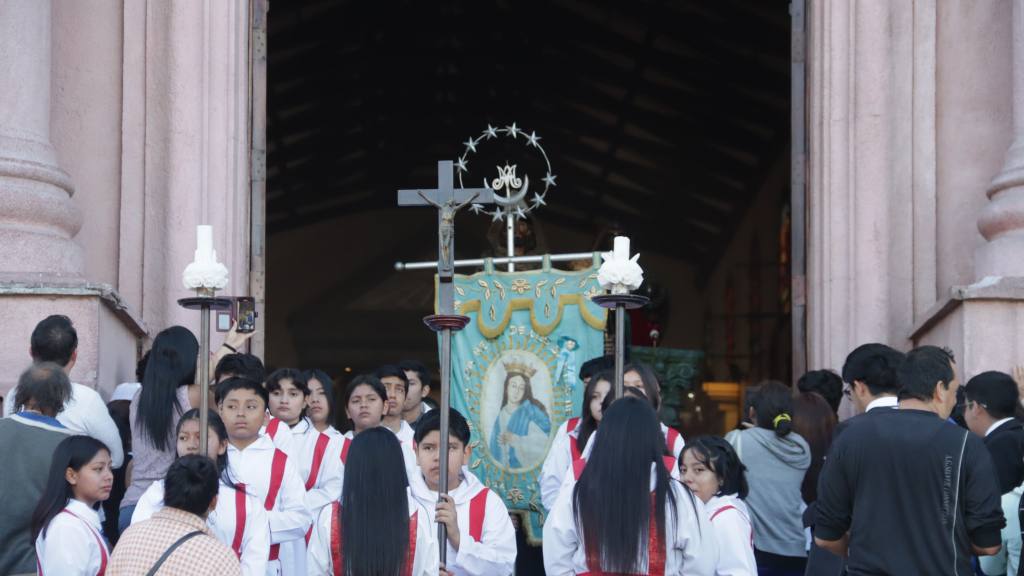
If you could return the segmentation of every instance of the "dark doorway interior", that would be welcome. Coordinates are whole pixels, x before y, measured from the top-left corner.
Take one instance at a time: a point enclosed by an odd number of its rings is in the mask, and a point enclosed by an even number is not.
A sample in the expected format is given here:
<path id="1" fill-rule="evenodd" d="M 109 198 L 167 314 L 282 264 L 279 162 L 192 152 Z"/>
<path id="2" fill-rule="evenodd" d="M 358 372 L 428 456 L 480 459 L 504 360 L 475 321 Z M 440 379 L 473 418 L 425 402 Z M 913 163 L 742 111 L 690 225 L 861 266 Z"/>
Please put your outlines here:
<path id="1" fill-rule="evenodd" d="M 437 159 L 457 159 L 467 138 L 490 126 L 516 125 L 539 135 L 559 178 L 546 204 L 532 216 L 540 251 L 567 252 L 607 249 L 612 230 L 631 236 L 655 295 L 663 346 L 704 350 L 706 356 L 705 379 L 745 383 L 765 378 L 790 379 L 788 240 L 790 22 L 786 0 L 740 0 L 604 3 L 567 0 L 512 2 L 370 2 L 325 0 L 273 2 L 268 21 L 267 361 L 272 366 L 320 367 L 339 377 L 409 356 L 436 362 L 436 340 L 419 320 L 433 305 L 431 273 L 394 271 L 394 261 L 435 260 L 436 219 L 429 211 L 396 208 L 395 190 L 435 185 Z M 491 218 L 463 214 L 458 221 L 457 258 L 477 257 L 490 251 Z"/>

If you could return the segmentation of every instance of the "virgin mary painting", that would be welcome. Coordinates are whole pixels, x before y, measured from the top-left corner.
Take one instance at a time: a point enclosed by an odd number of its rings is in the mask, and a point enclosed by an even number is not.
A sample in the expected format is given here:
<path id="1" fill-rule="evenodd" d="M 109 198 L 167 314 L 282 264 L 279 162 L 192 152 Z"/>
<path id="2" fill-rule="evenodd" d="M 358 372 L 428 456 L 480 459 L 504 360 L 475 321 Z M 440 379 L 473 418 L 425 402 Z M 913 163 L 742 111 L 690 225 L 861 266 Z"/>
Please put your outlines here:
<path id="1" fill-rule="evenodd" d="M 508 469 L 532 468 L 542 462 L 547 451 L 547 442 L 551 429 L 550 419 L 544 405 L 533 397 L 531 378 L 537 370 L 529 366 L 511 363 L 506 365 L 506 374 L 501 408 L 495 420 L 491 434 L 490 449 L 492 456 L 503 466 Z"/>

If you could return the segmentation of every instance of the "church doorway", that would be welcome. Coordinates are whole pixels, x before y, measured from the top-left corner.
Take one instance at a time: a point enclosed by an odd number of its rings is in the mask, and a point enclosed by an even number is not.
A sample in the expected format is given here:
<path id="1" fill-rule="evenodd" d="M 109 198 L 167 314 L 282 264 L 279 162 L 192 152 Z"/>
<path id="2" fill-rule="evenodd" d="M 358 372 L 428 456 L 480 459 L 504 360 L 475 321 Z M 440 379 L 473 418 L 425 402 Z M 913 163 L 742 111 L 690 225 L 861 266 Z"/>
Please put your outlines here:
<path id="1" fill-rule="evenodd" d="M 531 254 L 608 251 L 613 234 L 628 235 L 640 256 L 653 306 L 630 317 L 633 345 L 696 352 L 698 372 L 680 407 L 683 433 L 722 432 L 738 419 L 743 387 L 766 379 L 793 380 L 794 365 L 791 272 L 791 19 L 788 0 L 661 1 L 615 5 L 577 0 L 510 2 L 321 0 L 313 2 L 273 2 L 267 20 L 266 359 L 269 366 L 320 367 L 339 379 L 408 357 L 437 366 L 436 338 L 420 321 L 434 307 L 431 271 L 396 271 L 395 262 L 436 260 L 436 218 L 429 212 L 396 207 L 396 189 L 435 186 L 437 160 L 457 160 L 487 127 L 515 127 L 538 136 L 557 179 L 520 234 L 519 247 Z M 465 213 L 458 218 L 457 259 L 504 254 L 504 229 L 489 215 Z"/>

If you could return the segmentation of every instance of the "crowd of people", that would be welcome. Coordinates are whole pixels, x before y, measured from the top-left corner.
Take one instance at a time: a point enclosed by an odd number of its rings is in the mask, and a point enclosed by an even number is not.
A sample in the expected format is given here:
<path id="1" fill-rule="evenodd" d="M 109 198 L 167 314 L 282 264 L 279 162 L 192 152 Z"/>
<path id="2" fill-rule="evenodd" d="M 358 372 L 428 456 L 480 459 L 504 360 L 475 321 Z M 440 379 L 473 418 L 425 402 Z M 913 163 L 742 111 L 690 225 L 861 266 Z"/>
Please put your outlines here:
<path id="1" fill-rule="evenodd" d="M 138 365 L 137 383 L 120 385 L 107 406 L 93 389 L 69 382 L 79 343 L 70 319 L 54 315 L 39 322 L 29 342 L 33 362 L 8 396 L 0 426 L 0 453 L 6 455 L 0 493 L 0 574 L 97 575 L 200 574 L 286 575 L 499 575 L 541 573 L 521 561 L 515 525 L 499 493 L 483 484 L 470 469 L 471 455 L 484 442 L 459 411 L 449 411 L 447 493 L 441 495 L 441 417 L 428 403 L 430 372 L 419 362 L 404 362 L 355 376 L 336 394 L 334 381 L 321 370 L 276 369 L 268 374 L 259 358 L 240 351 L 248 336 L 232 331 L 210 360 L 213 374 L 205 432 L 200 411 L 203 389 L 196 381 L 199 346 L 188 329 L 173 326 L 159 333 Z M 1019 378 L 993 371 L 980 373 L 961 386 L 953 354 L 929 345 L 904 353 L 882 344 L 865 344 L 850 352 L 840 374 L 823 369 L 806 373 L 794 388 L 772 380 L 751 388 L 740 427 L 725 436 L 686 438 L 657 419 L 662 399 L 657 375 L 643 363 L 626 365 L 621 396 L 616 397 L 609 358 L 592 359 L 579 370 L 585 386 L 580 414 L 555 429 L 537 481 L 544 512 L 542 563 L 547 575 L 603 574 L 696 575 L 1017 574 L 1020 568 L 1024 433 Z M 858 415 L 838 422 L 844 396 Z M 343 413 L 347 432 L 333 426 Z M 438 524 L 445 526 L 445 542 L 438 542 Z"/>

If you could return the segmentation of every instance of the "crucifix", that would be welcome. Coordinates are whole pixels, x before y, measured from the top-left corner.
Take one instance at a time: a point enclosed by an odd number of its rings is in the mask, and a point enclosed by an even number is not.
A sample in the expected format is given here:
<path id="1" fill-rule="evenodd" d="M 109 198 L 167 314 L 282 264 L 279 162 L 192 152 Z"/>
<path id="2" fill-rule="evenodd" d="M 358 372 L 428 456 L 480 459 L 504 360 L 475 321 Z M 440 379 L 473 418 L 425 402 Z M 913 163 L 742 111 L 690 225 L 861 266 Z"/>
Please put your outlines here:
<path id="1" fill-rule="evenodd" d="M 441 371 L 440 426 L 440 474 L 438 490 L 439 496 L 446 495 L 448 490 L 449 418 L 451 367 L 451 334 L 453 330 L 461 330 L 469 321 L 468 317 L 455 314 L 453 285 L 454 265 L 454 221 L 457 211 L 471 203 L 489 204 L 494 202 L 494 192 L 491 188 L 469 189 L 455 189 L 453 183 L 453 173 L 454 165 L 452 161 L 438 161 L 438 184 L 437 189 L 398 190 L 398 206 L 434 206 L 438 211 L 438 313 L 425 317 L 424 321 L 433 331 L 442 333 L 440 356 Z M 441 565 L 446 563 L 447 535 L 444 523 L 438 523 L 438 533 Z"/>

